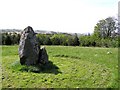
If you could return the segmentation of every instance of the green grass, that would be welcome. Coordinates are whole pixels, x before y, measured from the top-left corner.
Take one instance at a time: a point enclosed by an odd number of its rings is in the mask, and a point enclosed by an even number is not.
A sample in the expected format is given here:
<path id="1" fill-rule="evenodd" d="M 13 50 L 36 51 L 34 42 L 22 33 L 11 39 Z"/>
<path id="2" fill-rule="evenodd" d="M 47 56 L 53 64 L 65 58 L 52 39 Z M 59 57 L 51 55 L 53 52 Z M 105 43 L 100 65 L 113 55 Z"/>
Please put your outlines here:
<path id="1" fill-rule="evenodd" d="M 2 69 L 3 73 L 2 78 L 2 87 L 5 88 L 9 88 L 7 87 L 14 88 L 70 88 L 117 88 L 118 86 L 118 49 L 116 48 L 105 48 L 81 47 L 77 47 L 67 46 L 69 47 L 63 46 L 46 46 L 47 51 L 49 56 L 50 63 L 46 65 L 34 66 L 27 67 L 25 66 L 20 65 L 19 61 L 18 52 L 18 46 L 2 46 Z M 112 53 L 107 53 L 110 52 Z"/>

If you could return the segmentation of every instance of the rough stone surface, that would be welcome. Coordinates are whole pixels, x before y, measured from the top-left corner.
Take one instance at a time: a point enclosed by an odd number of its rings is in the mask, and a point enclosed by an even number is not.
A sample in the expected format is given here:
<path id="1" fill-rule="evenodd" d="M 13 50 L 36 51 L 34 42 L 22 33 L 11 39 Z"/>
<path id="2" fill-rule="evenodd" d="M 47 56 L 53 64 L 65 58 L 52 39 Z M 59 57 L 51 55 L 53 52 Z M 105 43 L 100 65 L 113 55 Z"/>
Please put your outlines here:
<path id="1" fill-rule="evenodd" d="M 32 28 L 32 27 L 29 26 L 22 31 L 19 45 L 19 53 L 20 61 L 21 65 L 34 65 L 38 64 L 42 62 L 45 62 L 45 64 L 48 59 L 48 56 L 46 51 L 44 47 L 44 49 L 40 49 L 40 47 L 37 41 L 37 39 L 35 33 Z"/>
<path id="2" fill-rule="evenodd" d="M 42 47 L 40 50 L 40 55 L 39 62 L 44 64 L 47 63 L 48 63 L 48 57 L 47 52 L 45 48 L 46 47 Z"/>

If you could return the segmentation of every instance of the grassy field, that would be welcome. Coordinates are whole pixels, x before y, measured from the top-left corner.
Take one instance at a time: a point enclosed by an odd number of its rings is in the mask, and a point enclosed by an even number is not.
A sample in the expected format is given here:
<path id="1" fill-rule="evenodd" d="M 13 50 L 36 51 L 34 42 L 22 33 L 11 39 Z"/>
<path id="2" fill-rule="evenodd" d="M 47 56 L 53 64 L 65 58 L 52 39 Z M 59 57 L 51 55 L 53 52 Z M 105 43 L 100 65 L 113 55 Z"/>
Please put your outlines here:
<path id="1" fill-rule="evenodd" d="M 34 72 L 39 68 L 33 67 L 35 70 L 32 71 L 31 69 L 27 70 L 32 67 L 30 67 L 26 68 L 26 67 L 20 65 L 19 61 L 18 52 L 18 46 L 3 46 L 2 49 L 2 87 L 5 88 L 31 88 L 117 88 L 118 86 L 118 49 L 116 48 L 105 48 L 81 47 L 77 47 L 67 46 L 69 47 L 61 46 L 45 46 L 47 50 L 49 56 L 50 64 L 45 67 L 46 66 L 40 67 L 42 68 L 38 71 L 40 72 Z"/>

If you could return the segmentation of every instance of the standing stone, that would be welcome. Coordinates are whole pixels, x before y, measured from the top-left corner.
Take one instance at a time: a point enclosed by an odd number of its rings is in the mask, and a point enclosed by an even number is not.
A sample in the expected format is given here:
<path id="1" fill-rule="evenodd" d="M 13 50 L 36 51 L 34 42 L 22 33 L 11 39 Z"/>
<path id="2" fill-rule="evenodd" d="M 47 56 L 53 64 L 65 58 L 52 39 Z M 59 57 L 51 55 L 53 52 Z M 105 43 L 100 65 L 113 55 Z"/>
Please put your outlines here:
<path id="1" fill-rule="evenodd" d="M 48 57 L 46 49 L 44 47 L 40 49 L 40 47 L 37 40 L 35 33 L 32 28 L 33 27 L 27 26 L 29 27 L 25 28 L 21 34 L 21 36 L 19 46 L 19 53 L 20 61 L 21 65 L 36 65 L 40 63 L 44 64 L 48 63 Z"/>
<path id="2" fill-rule="evenodd" d="M 34 65 L 38 63 L 39 54 L 40 48 L 37 41 L 35 33 L 32 28 L 33 27 L 28 26 L 28 27 L 24 29 L 24 30 L 21 34 L 21 36 L 19 46 L 19 52 L 20 62 L 23 66 L 23 64 L 28 65 Z"/>
<path id="3" fill-rule="evenodd" d="M 40 55 L 39 62 L 43 64 L 49 63 L 48 62 L 48 57 L 47 52 L 45 48 L 46 47 L 42 47 L 40 50 Z"/>

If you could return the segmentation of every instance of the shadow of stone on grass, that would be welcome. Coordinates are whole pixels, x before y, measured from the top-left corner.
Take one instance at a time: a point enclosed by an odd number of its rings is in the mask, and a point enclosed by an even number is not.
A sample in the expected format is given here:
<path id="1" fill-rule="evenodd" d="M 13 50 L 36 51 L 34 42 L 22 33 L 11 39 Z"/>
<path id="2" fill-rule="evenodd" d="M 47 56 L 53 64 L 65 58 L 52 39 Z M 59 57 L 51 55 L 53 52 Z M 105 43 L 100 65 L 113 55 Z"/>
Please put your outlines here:
<path id="1" fill-rule="evenodd" d="M 50 61 L 46 64 L 42 64 L 29 66 L 24 65 L 21 69 L 18 70 L 21 71 L 32 72 L 37 73 L 52 73 L 54 74 L 63 73 L 59 70 L 59 66 L 58 68 L 55 64 L 52 64 L 54 63 Z"/>

